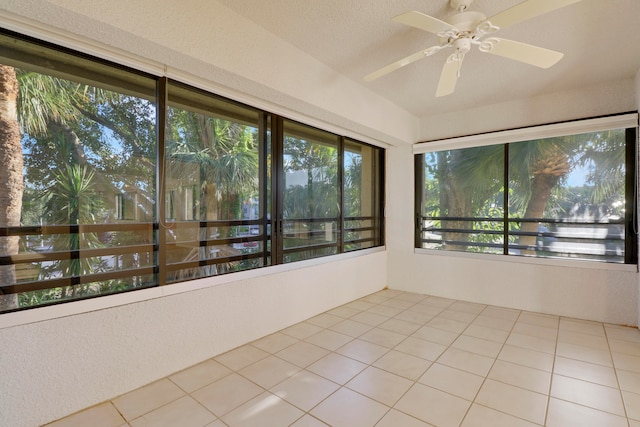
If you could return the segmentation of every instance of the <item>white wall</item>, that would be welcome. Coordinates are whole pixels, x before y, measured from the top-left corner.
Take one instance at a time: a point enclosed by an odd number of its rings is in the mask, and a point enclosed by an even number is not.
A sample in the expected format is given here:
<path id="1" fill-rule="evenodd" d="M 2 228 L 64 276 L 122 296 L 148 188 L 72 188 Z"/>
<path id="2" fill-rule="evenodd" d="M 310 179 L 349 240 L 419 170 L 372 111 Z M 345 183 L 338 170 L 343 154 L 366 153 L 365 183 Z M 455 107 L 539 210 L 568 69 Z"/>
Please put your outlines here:
<path id="1" fill-rule="evenodd" d="M 635 87 L 634 78 L 619 81 L 607 82 L 578 90 L 566 91 L 524 100 L 516 100 L 505 103 L 488 105 L 464 111 L 427 117 L 421 120 L 419 141 L 429 141 L 496 131 L 582 119 L 636 111 Z"/>
<path id="2" fill-rule="evenodd" d="M 20 427 L 37 426 L 114 397 L 221 353 L 327 310 L 384 288 L 386 284 L 386 252 L 379 252 L 320 264 L 238 281 L 231 275 L 226 277 L 234 281 L 179 294 L 12 327 L 0 328 L 0 424 L 4 427 Z M 11 322 L 10 318 L 24 313 L 3 314 L 3 323 Z M 103 302 L 124 296 L 100 297 Z M 212 278 L 199 281 L 202 286 Z"/>

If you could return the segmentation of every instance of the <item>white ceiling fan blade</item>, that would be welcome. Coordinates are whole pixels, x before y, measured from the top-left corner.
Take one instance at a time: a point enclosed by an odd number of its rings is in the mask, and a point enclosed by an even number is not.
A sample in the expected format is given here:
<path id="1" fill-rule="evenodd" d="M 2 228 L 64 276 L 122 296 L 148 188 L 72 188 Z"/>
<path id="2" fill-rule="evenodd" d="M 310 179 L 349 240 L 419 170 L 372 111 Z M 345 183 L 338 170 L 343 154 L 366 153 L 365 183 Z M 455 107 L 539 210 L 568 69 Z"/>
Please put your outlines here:
<path id="1" fill-rule="evenodd" d="M 483 52 L 489 53 L 518 61 L 542 68 L 548 68 L 554 65 L 564 56 L 563 53 L 531 45 L 510 40 L 493 37 L 484 40 L 479 49 Z"/>
<path id="2" fill-rule="evenodd" d="M 436 34 L 450 30 L 458 31 L 457 28 L 445 22 L 433 17 L 417 11 L 412 11 L 407 13 L 396 16 L 392 20 L 396 22 L 420 29 L 431 33 Z"/>
<path id="3" fill-rule="evenodd" d="M 364 77 L 364 81 L 369 82 L 381 77 L 403 67 L 423 58 L 431 55 L 437 52 L 443 48 L 442 46 L 434 46 L 427 49 L 420 51 L 401 59 L 382 68 L 369 74 Z"/>
<path id="4" fill-rule="evenodd" d="M 438 97 L 442 97 L 450 94 L 454 92 L 459 74 L 460 69 L 461 65 L 461 61 L 457 60 L 452 60 L 452 57 L 450 57 L 445 63 L 442 70 L 441 75 L 435 96 Z"/>
<path id="5" fill-rule="evenodd" d="M 578 2 L 582 0 L 527 0 L 510 8 L 487 19 L 493 25 L 502 28 L 515 24 L 540 15 L 565 7 Z"/>

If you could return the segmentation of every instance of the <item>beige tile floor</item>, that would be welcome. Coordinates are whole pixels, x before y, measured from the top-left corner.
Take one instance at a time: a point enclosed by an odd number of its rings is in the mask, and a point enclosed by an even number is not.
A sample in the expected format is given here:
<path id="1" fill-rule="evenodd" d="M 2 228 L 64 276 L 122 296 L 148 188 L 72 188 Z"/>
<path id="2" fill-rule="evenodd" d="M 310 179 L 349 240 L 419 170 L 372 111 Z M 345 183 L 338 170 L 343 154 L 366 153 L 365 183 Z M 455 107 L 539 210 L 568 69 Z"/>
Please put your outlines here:
<path id="1" fill-rule="evenodd" d="M 258 426 L 293 427 L 337 426 L 420 427 L 522 427 L 529 426 L 572 427 L 640 427 L 640 330 L 626 327 L 470 303 L 391 290 L 385 290 L 334 309 L 104 403 L 48 425 L 52 427 L 86 426 L 103 427 L 177 426 L 181 427 Z"/>

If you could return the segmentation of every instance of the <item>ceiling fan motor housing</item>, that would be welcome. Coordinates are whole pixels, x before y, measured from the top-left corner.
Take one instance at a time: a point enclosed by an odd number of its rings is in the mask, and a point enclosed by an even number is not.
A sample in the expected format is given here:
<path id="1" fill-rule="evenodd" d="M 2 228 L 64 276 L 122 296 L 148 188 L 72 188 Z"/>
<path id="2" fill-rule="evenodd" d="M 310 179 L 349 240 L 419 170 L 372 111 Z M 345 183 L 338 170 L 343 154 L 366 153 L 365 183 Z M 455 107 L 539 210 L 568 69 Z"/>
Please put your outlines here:
<path id="1" fill-rule="evenodd" d="M 462 11 L 468 9 L 471 4 L 473 0 L 450 0 L 450 7 L 455 10 Z"/>
<path id="2" fill-rule="evenodd" d="M 486 20 L 486 16 L 480 12 L 470 11 L 456 14 L 448 18 L 446 22 L 457 28 L 461 32 L 465 32 L 470 33 L 474 31 L 478 25 Z"/>

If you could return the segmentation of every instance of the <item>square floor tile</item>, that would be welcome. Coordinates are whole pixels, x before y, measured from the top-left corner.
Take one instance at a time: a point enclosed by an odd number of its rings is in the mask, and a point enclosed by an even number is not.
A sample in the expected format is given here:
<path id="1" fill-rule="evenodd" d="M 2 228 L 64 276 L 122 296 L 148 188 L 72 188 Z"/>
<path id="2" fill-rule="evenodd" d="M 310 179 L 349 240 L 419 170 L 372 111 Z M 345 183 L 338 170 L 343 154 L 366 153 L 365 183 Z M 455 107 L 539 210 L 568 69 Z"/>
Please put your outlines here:
<path id="1" fill-rule="evenodd" d="M 169 379 L 187 392 L 190 393 L 211 383 L 233 372 L 229 369 L 215 360 L 209 358 L 209 360 L 193 366 L 170 376 Z"/>
<path id="2" fill-rule="evenodd" d="M 571 359 L 580 360 L 586 362 L 598 364 L 605 366 L 613 366 L 611 354 L 608 350 L 602 350 L 570 343 L 562 342 L 558 342 L 557 346 L 556 355 Z"/>
<path id="3" fill-rule="evenodd" d="M 427 423 L 440 427 L 458 427 L 463 419 L 471 403 L 471 402 L 422 384 L 415 383 L 393 408 L 419 419 Z"/>
<path id="4" fill-rule="evenodd" d="M 493 306 L 489 306 L 483 310 L 479 315 L 515 322 L 522 312 L 519 310 L 507 308 Z"/>
<path id="5" fill-rule="evenodd" d="M 624 416 L 625 415 L 623 402 L 619 390 L 614 388 L 604 386 L 576 379 L 554 374 L 552 379 L 551 396 L 564 400 L 590 407 L 596 409 Z"/>
<path id="6" fill-rule="evenodd" d="M 450 347 L 493 358 L 496 358 L 502 348 L 502 344 L 492 341 L 473 337 L 466 335 L 460 335 Z"/>
<path id="7" fill-rule="evenodd" d="M 368 302 L 361 300 L 357 300 L 351 302 L 344 305 L 346 307 L 353 308 L 362 311 L 368 310 L 370 308 L 374 307 L 376 304 Z"/>
<path id="8" fill-rule="evenodd" d="M 616 369 L 620 369 L 633 372 L 640 373 L 640 356 L 636 356 L 632 355 L 617 353 L 613 352 L 612 355 L 614 364 Z"/>
<path id="9" fill-rule="evenodd" d="M 367 311 L 367 312 L 381 315 L 388 317 L 392 317 L 396 315 L 405 310 L 405 308 L 401 308 L 390 306 L 386 306 L 381 304 L 368 310 Z"/>
<path id="10" fill-rule="evenodd" d="M 177 400 L 144 415 L 130 422 L 130 427 L 172 427 L 176 426 L 185 427 L 201 427 L 206 425 L 211 422 L 215 421 L 216 417 L 190 396 L 185 396 Z"/>
<path id="11" fill-rule="evenodd" d="M 175 400 L 185 395 L 185 392 L 169 380 L 165 378 L 133 391 L 114 399 L 113 403 L 118 410 L 128 422 L 138 417 Z"/>
<path id="12" fill-rule="evenodd" d="M 562 400 L 551 398 L 549 402 L 548 414 L 546 424 L 547 427 L 624 427 L 628 426 L 626 418 L 584 406 Z"/>
<path id="13" fill-rule="evenodd" d="M 505 345 L 498 356 L 498 359 L 525 366 L 550 372 L 553 370 L 554 359 L 553 355 L 519 347 Z"/>
<path id="14" fill-rule="evenodd" d="M 344 320 L 342 317 L 324 313 L 318 315 L 306 320 L 306 322 L 323 328 L 328 328 Z"/>
<path id="15" fill-rule="evenodd" d="M 495 359 L 488 357 L 453 348 L 448 348 L 437 360 L 438 363 L 482 376 L 486 376 L 494 362 Z"/>
<path id="16" fill-rule="evenodd" d="M 389 317 L 374 313 L 366 312 L 362 312 L 351 317 L 350 320 L 352 320 L 372 326 L 377 326 L 383 323 L 389 319 Z"/>
<path id="17" fill-rule="evenodd" d="M 275 353 L 296 343 L 298 339 L 286 334 L 279 332 L 272 334 L 255 341 L 252 344 L 253 346 L 258 348 L 269 353 Z"/>
<path id="18" fill-rule="evenodd" d="M 425 324 L 433 318 L 438 313 L 434 314 L 426 313 L 413 310 L 411 308 L 407 310 L 400 313 L 393 318 L 400 320 L 409 322 L 414 323 L 419 327 Z"/>
<path id="19" fill-rule="evenodd" d="M 633 393 L 624 391 L 622 393 L 624 399 L 624 403 L 626 410 L 627 416 L 631 419 L 640 421 L 640 394 Z"/>
<path id="20" fill-rule="evenodd" d="M 435 361 L 447 348 L 446 346 L 436 343 L 412 337 L 409 337 L 394 348 L 395 350 L 415 356 L 424 359 L 431 361 Z"/>
<path id="21" fill-rule="evenodd" d="M 276 356 L 289 362 L 295 365 L 303 368 L 318 360 L 328 354 L 329 351 L 313 344 L 301 341 L 276 353 Z"/>
<path id="22" fill-rule="evenodd" d="M 341 388 L 313 409 L 310 414 L 316 417 L 327 424 L 333 427 L 370 427 L 375 425 L 385 414 L 390 408 L 358 393 L 345 388 Z"/>
<path id="23" fill-rule="evenodd" d="M 600 365 L 568 358 L 557 356 L 554 367 L 554 373 L 564 376 L 578 379 L 599 384 L 605 386 L 617 388 L 618 384 L 615 371 L 612 367 Z"/>
<path id="24" fill-rule="evenodd" d="M 348 319 L 336 324 L 329 328 L 331 330 L 354 338 L 358 337 L 373 328 L 373 326 Z"/>
<path id="25" fill-rule="evenodd" d="M 392 350 L 382 356 L 372 365 L 384 370 L 415 381 L 425 372 L 432 362 L 409 354 L 394 350 Z"/>
<path id="26" fill-rule="evenodd" d="M 422 339 L 428 341 L 434 342 L 442 345 L 447 346 L 451 345 L 457 338 L 459 334 L 441 329 L 436 328 L 427 325 L 422 327 L 412 335 L 412 337 Z"/>
<path id="27" fill-rule="evenodd" d="M 223 417 L 221 418 L 228 426 L 257 427 L 275 427 L 288 426 L 305 414 L 302 411 L 275 395 L 268 392 L 265 392 L 242 405 Z"/>
<path id="28" fill-rule="evenodd" d="M 598 350 L 609 351 L 609 343 L 605 336 L 595 335 L 572 331 L 560 330 L 558 337 L 558 342 L 561 343 L 573 344 Z"/>
<path id="29" fill-rule="evenodd" d="M 501 382 L 544 394 L 549 394 L 551 379 L 551 373 L 544 371 L 500 360 L 496 360 L 488 376 L 487 377 Z"/>
<path id="30" fill-rule="evenodd" d="M 452 320 L 461 322 L 466 324 L 470 324 L 477 316 L 477 314 L 465 312 L 457 311 L 449 308 L 442 311 L 437 317 L 439 318 Z"/>
<path id="31" fill-rule="evenodd" d="M 427 323 L 427 325 L 434 328 L 443 330 L 457 334 L 461 333 L 469 326 L 470 322 L 463 322 L 455 320 L 452 320 L 437 316 Z"/>
<path id="32" fill-rule="evenodd" d="M 391 331 L 383 329 L 378 328 L 374 328 L 360 336 L 359 339 L 363 340 L 388 348 L 392 348 L 407 338 L 407 336 Z"/>
<path id="33" fill-rule="evenodd" d="M 537 393 L 517 387 L 489 379 L 484 382 L 474 402 L 488 407 L 540 425 L 544 424 L 547 401 L 547 395 Z"/>
<path id="34" fill-rule="evenodd" d="M 524 335 L 531 336 L 553 341 L 557 338 L 558 334 L 558 330 L 556 327 L 552 328 L 541 326 L 523 322 L 517 321 L 512 330 L 512 333 L 516 333 Z"/>
<path id="35" fill-rule="evenodd" d="M 376 427 L 432 427 L 426 423 L 408 415 L 396 410 L 392 409 L 376 424 Z"/>
<path id="36" fill-rule="evenodd" d="M 604 327 L 602 323 L 591 321 L 575 319 L 565 318 L 560 319 L 559 329 L 562 330 L 572 331 L 601 336 L 605 335 L 604 331 Z"/>
<path id="37" fill-rule="evenodd" d="M 349 307 L 343 306 L 341 306 L 328 311 L 327 312 L 327 313 L 332 315 L 341 317 L 346 319 L 352 316 L 361 312 L 361 310 L 359 310 Z"/>
<path id="38" fill-rule="evenodd" d="M 335 353 L 331 353 L 311 365 L 306 369 L 339 384 L 344 384 L 367 367 L 367 365 L 350 358 Z"/>
<path id="39" fill-rule="evenodd" d="M 84 427 L 89 425 L 93 427 L 119 427 L 125 424 L 125 421 L 116 408 L 109 402 L 107 402 L 84 410 L 52 423 L 46 425 L 46 427 Z"/>
<path id="40" fill-rule="evenodd" d="M 300 323 L 296 324 L 282 330 L 281 332 L 296 338 L 300 339 L 304 339 L 319 332 L 324 328 L 305 322 Z"/>
<path id="41" fill-rule="evenodd" d="M 291 427 L 327 427 L 329 426 L 316 418 L 308 414 L 305 414 L 304 416 L 291 425 Z"/>
<path id="42" fill-rule="evenodd" d="M 539 425 L 530 422 L 484 406 L 480 405 L 474 403 L 469 410 L 461 426 L 462 427 L 535 427 Z"/>
<path id="43" fill-rule="evenodd" d="M 511 333 L 506 342 L 506 344 L 514 346 L 533 350 L 542 352 L 553 355 L 556 350 L 556 340 L 547 339 L 516 333 Z"/>
<path id="44" fill-rule="evenodd" d="M 548 328 L 552 328 L 557 330 L 559 326 L 559 317 L 557 316 L 528 312 L 522 312 L 516 321 L 523 323 L 540 326 Z"/>
<path id="45" fill-rule="evenodd" d="M 269 356 L 237 372 L 262 387 L 266 389 L 270 388 L 282 381 L 293 375 L 300 370 L 300 367 L 274 356 Z"/>
<path id="46" fill-rule="evenodd" d="M 342 346 L 354 338 L 352 337 L 325 329 L 305 339 L 305 341 L 316 345 L 325 349 L 333 351 Z"/>
<path id="47" fill-rule="evenodd" d="M 608 340 L 610 347 L 611 351 L 613 352 L 632 355 L 636 356 L 640 356 L 640 342 L 636 342 L 620 340 L 616 339 L 610 339 Z"/>
<path id="48" fill-rule="evenodd" d="M 233 370 L 239 370 L 270 355 L 266 352 L 250 345 L 244 345 L 214 358 L 215 360 Z"/>
<path id="49" fill-rule="evenodd" d="M 477 315 L 484 311 L 487 307 L 486 305 L 482 304 L 468 302 L 460 301 L 456 301 L 448 307 L 448 309 L 457 311 L 461 312 L 470 313 Z"/>
<path id="50" fill-rule="evenodd" d="M 616 325 L 605 324 L 605 328 L 606 334 L 609 339 L 621 340 L 635 342 L 640 342 L 640 330 L 635 327 L 631 327 Z"/>
<path id="51" fill-rule="evenodd" d="M 247 401 L 266 391 L 252 382 L 235 373 L 234 373 L 198 390 L 191 394 L 194 398 L 217 416 L 222 416 Z"/>
<path id="52" fill-rule="evenodd" d="M 411 335 L 421 327 L 417 324 L 409 321 L 402 320 L 397 318 L 393 318 L 377 326 L 381 329 L 389 330 L 402 335 L 407 336 Z"/>
<path id="53" fill-rule="evenodd" d="M 358 339 L 355 339 L 336 350 L 335 352 L 367 364 L 371 364 L 390 350 L 385 347 L 369 342 Z"/>
<path id="54" fill-rule="evenodd" d="M 473 401 L 484 380 L 484 377 L 436 363 L 434 363 L 419 380 L 419 382 L 434 388 L 468 400 Z"/>
<path id="55" fill-rule="evenodd" d="M 501 330 L 505 332 L 510 333 L 516 320 L 510 320 L 488 316 L 481 313 L 471 324 L 472 325 L 487 327 L 493 329 Z"/>
<path id="56" fill-rule="evenodd" d="M 463 333 L 463 336 L 469 336 L 473 337 L 487 340 L 495 342 L 500 344 L 504 344 L 510 332 L 499 329 L 492 328 L 475 324 L 471 324 Z"/>
<path id="57" fill-rule="evenodd" d="M 335 383 L 317 375 L 307 371 L 301 371 L 270 389 L 272 393 L 287 401 L 297 407 L 305 411 L 309 410 L 337 390 L 340 386 Z"/>
<path id="58" fill-rule="evenodd" d="M 346 384 L 345 387 L 349 388 L 386 405 L 393 406 L 398 400 L 412 385 L 413 381 L 374 367 L 368 367 Z"/>
<path id="59" fill-rule="evenodd" d="M 633 393 L 640 394 L 640 373 L 622 370 L 616 370 L 617 376 L 618 382 L 619 380 L 620 389 L 625 391 L 629 391 Z"/>

